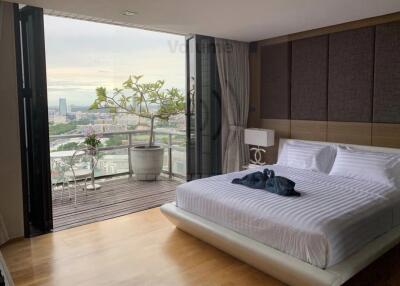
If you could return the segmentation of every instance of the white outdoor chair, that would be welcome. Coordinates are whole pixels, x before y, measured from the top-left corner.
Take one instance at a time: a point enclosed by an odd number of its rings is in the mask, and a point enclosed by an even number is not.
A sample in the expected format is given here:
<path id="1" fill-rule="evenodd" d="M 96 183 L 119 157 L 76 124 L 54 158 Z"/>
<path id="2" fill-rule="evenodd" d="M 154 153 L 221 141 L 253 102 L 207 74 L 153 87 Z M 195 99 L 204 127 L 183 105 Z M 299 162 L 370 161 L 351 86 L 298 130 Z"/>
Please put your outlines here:
<path id="1" fill-rule="evenodd" d="M 95 155 L 90 154 L 89 150 L 86 149 L 82 150 L 76 150 L 71 158 L 69 165 L 69 170 L 65 172 L 65 177 L 68 183 L 68 189 L 70 189 L 70 182 L 72 181 L 74 184 L 74 203 L 76 206 L 77 200 L 77 190 L 80 186 L 83 191 L 85 191 L 85 195 L 87 195 L 87 181 L 90 180 L 93 172 L 96 167 L 98 161 Z M 82 182 L 84 184 L 78 184 Z"/>
<path id="2" fill-rule="evenodd" d="M 65 172 L 67 168 L 65 164 L 62 160 L 57 159 L 53 159 L 52 161 L 51 159 L 51 186 L 53 197 L 54 200 L 55 198 L 55 194 L 57 187 L 61 185 L 60 194 L 61 192 L 60 197 L 62 203 L 63 198 L 63 194 L 65 190 L 65 185 L 66 187 L 67 183 L 65 176 Z M 70 191 L 69 193 L 69 198 L 70 196 Z"/>

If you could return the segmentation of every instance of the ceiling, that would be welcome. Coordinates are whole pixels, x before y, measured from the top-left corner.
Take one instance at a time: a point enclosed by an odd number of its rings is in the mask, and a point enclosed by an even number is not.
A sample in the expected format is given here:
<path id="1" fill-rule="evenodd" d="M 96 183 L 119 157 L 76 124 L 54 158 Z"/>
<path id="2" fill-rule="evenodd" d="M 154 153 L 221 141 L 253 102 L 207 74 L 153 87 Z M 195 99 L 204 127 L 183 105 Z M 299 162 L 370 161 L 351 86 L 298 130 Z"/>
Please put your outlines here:
<path id="1" fill-rule="evenodd" d="M 193 33 L 243 41 L 254 41 L 308 30 L 400 11 L 400 0 L 394 0 L 112 0 L 50 0 L 20 0 L 21 3 L 50 9 L 52 13 L 73 16 L 80 18 L 94 18 L 98 20 L 111 21 L 154 30 L 184 34 L 189 34 Z M 138 12 L 136 16 L 125 16 L 120 13 L 126 10 Z"/>

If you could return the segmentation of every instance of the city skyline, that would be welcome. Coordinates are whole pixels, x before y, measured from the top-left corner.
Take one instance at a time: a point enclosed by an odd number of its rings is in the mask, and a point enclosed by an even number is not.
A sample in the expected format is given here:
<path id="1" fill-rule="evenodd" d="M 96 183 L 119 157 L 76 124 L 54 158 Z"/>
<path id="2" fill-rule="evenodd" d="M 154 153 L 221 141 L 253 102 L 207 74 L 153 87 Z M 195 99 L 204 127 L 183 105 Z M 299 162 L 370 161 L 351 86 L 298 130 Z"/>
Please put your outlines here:
<path id="1" fill-rule="evenodd" d="M 183 36 L 118 26 L 50 16 L 45 16 L 45 33 L 47 68 L 48 104 L 53 107 L 58 106 L 59 98 L 66 98 L 70 106 L 89 106 L 95 98 L 95 89 L 99 86 L 105 86 L 110 92 L 113 88 L 120 87 L 130 74 L 140 74 L 144 75 L 143 81 L 166 80 L 165 88 L 176 87 L 184 91 L 185 85 L 185 41 Z"/>

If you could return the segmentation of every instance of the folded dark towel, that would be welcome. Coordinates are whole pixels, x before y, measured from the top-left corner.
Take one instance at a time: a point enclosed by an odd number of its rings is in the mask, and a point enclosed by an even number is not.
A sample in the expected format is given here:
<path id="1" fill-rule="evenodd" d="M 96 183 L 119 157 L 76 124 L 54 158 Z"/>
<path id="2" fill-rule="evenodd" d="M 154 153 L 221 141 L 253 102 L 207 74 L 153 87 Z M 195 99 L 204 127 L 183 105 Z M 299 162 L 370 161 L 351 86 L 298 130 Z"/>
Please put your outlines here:
<path id="1" fill-rule="evenodd" d="M 273 170 L 264 169 L 264 173 L 267 173 L 268 177 L 265 188 L 267 191 L 278 194 L 284 196 L 300 196 L 300 193 L 294 190 L 295 184 L 296 183 L 287 178 L 280 176 L 275 176 L 275 174 Z"/>
<path id="2" fill-rule="evenodd" d="M 258 172 L 251 173 L 247 175 L 240 179 L 241 178 L 237 178 L 232 181 L 232 183 L 237 184 L 241 184 L 251 188 L 258 189 L 264 189 L 266 184 L 266 180 L 265 175 L 264 173 L 258 171 Z"/>
<path id="3" fill-rule="evenodd" d="M 269 192 L 284 196 L 300 196 L 300 193 L 294 190 L 295 184 L 294 182 L 284 177 L 279 176 L 275 176 L 275 174 L 273 170 L 266 169 L 262 172 L 257 172 L 251 173 L 247 175 L 242 178 L 236 178 L 231 182 L 234 184 L 241 184 L 248 187 L 258 189 L 264 189 Z"/>

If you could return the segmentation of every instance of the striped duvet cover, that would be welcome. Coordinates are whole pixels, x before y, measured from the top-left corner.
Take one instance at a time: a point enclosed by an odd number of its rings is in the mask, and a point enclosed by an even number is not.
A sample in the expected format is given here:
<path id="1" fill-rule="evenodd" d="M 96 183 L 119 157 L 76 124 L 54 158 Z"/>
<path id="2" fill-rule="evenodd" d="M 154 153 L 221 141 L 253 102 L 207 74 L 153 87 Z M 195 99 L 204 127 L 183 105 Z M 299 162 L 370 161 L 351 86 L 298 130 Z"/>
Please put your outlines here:
<path id="1" fill-rule="evenodd" d="M 177 207 L 200 216 L 318 267 L 325 268 L 333 265 L 341 261 L 361 248 L 367 243 L 398 225 L 400 216 L 400 191 L 380 184 L 333 176 L 305 170 L 274 165 L 192 181 L 178 186 L 177 191 Z M 296 182 L 296 190 L 301 193 L 301 197 L 284 197 L 261 190 L 248 188 L 244 186 L 230 183 L 235 178 L 239 178 L 249 173 L 262 170 L 266 168 L 273 169 L 277 175 L 286 177 Z"/>

